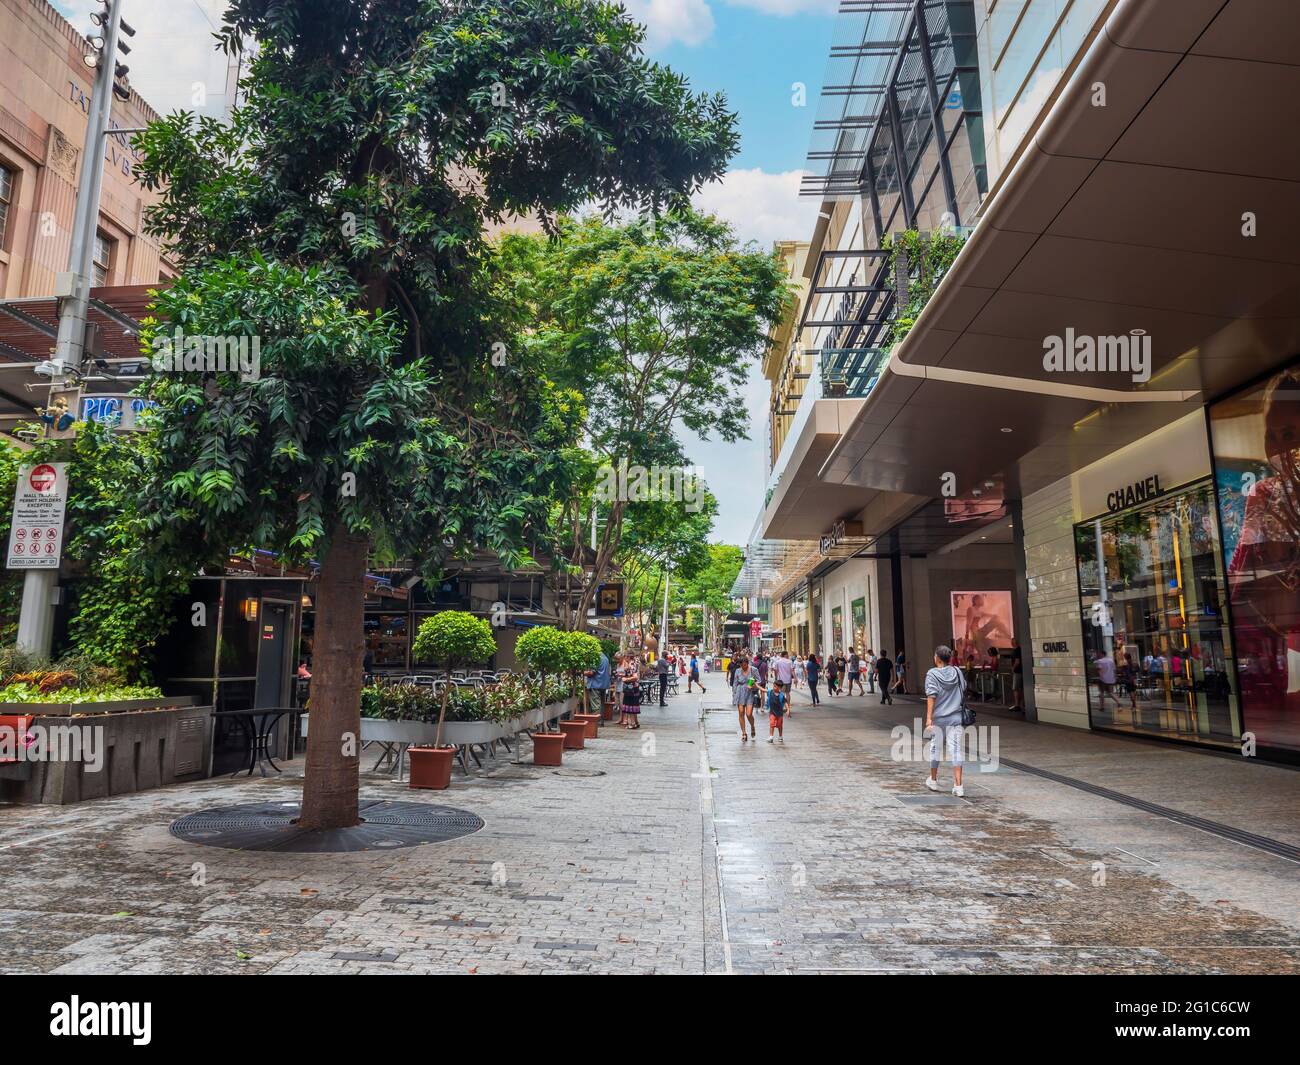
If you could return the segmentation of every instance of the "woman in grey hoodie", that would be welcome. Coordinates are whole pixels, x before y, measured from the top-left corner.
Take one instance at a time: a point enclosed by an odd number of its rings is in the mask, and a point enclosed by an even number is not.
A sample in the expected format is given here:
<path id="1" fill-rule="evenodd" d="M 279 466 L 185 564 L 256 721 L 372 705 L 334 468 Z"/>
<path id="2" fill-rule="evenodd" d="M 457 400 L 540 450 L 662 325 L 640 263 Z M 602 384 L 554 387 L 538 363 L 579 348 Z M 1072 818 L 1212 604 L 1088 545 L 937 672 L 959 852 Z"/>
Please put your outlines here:
<path id="1" fill-rule="evenodd" d="M 963 753 L 962 746 L 962 709 L 964 701 L 965 679 L 960 669 L 951 664 L 953 653 L 951 648 L 941 645 L 936 648 L 934 659 L 935 666 L 926 673 L 924 688 L 927 699 L 926 729 L 931 732 L 930 751 L 930 773 L 926 780 L 926 787 L 932 791 L 939 791 L 938 773 L 941 751 L 946 749 L 954 768 L 954 786 L 951 793 L 958 797 L 964 797 L 962 778 Z"/>

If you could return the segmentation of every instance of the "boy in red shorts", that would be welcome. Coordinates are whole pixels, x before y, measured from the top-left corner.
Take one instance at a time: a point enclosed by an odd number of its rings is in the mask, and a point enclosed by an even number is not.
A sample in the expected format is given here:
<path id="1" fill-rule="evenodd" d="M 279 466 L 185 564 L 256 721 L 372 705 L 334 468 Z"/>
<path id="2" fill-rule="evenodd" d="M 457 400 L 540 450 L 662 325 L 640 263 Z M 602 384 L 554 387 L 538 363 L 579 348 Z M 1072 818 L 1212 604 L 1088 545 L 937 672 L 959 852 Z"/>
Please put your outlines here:
<path id="1" fill-rule="evenodd" d="M 780 736 L 780 743 L 784 744 L 783 723 L 787 707 L 787 698 L 782 681 L 776 680 L 767 698 L 767 708 L 769 716 L 769 734 L 768 743 L 773 743 L 775 734 Z"/>

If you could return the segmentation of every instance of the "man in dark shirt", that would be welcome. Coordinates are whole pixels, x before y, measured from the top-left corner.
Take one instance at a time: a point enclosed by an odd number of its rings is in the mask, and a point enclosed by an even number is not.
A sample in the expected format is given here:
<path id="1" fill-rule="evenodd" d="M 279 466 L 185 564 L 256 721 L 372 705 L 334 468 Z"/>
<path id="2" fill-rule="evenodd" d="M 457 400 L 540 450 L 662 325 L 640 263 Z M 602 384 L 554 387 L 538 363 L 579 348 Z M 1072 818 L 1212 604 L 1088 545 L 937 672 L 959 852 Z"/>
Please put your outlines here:
<path id="1" fill-rule="evenodd" d="M 892 704 L 892 697 L 890 691 L 894 673 L 894 667 L 887 650 L 882 649 L 876 664 L 876 671 L 881 693 L 881 705 Z"/>

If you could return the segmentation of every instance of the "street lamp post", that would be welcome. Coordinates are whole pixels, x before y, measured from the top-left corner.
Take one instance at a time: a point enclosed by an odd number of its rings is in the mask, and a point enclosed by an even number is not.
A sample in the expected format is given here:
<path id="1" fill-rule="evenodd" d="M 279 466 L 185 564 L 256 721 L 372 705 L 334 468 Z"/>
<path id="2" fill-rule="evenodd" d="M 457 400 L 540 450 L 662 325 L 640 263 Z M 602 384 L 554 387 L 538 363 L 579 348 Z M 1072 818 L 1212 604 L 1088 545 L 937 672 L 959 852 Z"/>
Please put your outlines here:
<path id="1" fill-rule="evenodd" d="M 671 575 L 671 563 L 669 563 L 665 572 L 664 593 L 660 638 L 658 645 L 658 654 L 660 658 L 666 654 L 667 642 L 668 609 L 669 595 L 669 586 Z"/>
<path id="2" fill-rule="evenodd" d="M 70 290 L 59 302 L 59 320 L 51 387 L 61 387 L 67 378 L 78 376 L 83 356 L 88 315 L 92 265 L 105 160 L 103 138 L 109 127 L 116 75 L 122 0 L 104 0 L 104 10 L 93 16 L 102 34 L 96 62 L 96 72 L 82 154 L 82 171 L 76 199 L 69 266 Z M 27 569 L 25 573 L 16 647 L 45 658 L 51 650 L 58 569 Z"/>

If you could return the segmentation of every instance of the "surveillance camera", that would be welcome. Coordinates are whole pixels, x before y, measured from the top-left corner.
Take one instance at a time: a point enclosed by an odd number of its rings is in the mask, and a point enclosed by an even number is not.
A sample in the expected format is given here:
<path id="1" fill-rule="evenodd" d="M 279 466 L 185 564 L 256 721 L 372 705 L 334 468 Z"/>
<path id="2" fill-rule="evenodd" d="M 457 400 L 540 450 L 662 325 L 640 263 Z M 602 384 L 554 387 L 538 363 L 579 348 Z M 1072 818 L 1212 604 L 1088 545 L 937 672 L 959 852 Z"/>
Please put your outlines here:
<path id="1" fill-rule="evenodd" d="M 40 376 L 52 378 L 62 376 L 65 371 L 64 363 L 56 360 L 45 360 L 34 366 L 34 372 Z"/>

